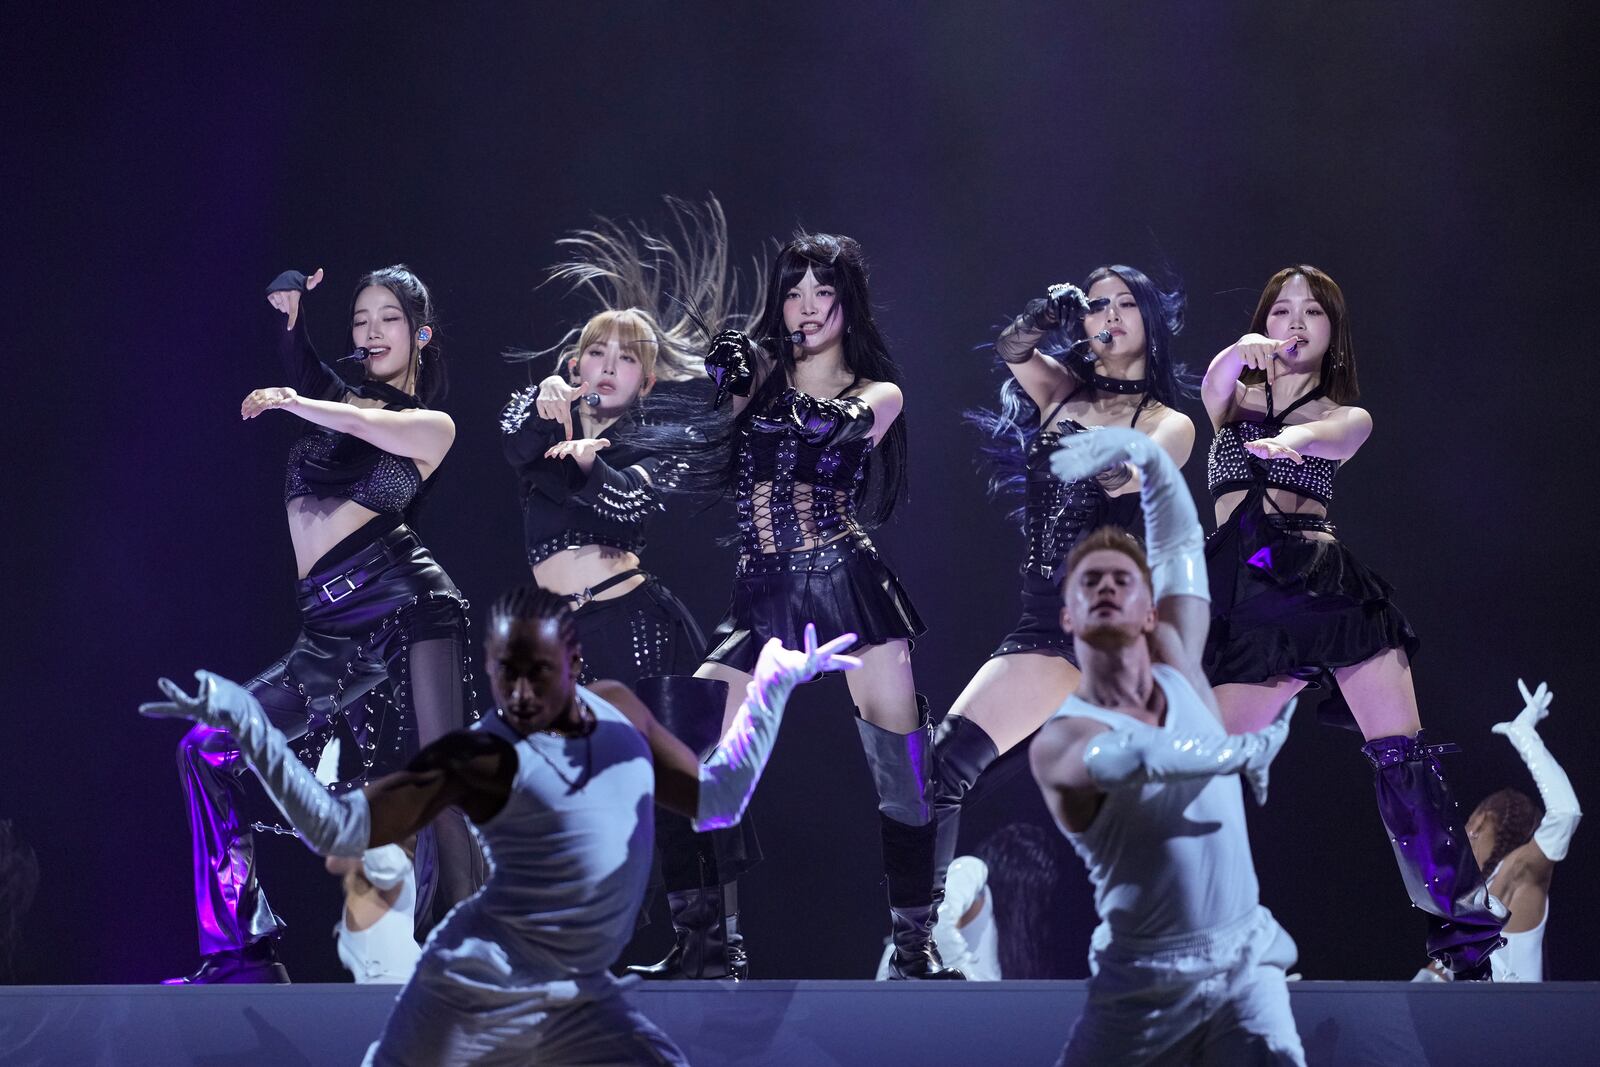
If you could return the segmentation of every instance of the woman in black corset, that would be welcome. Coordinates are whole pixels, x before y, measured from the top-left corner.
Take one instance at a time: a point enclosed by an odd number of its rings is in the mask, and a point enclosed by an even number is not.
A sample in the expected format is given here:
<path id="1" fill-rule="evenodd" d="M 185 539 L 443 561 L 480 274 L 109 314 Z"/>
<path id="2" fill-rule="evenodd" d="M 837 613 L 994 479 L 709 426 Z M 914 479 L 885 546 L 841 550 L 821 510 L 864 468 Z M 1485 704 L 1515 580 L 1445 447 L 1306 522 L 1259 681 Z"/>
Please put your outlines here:
<path id="1" fill-rule="evenodd" d="M 1260 298 L 1249 333 L 1214 357 L 1201 391 L 1216 434 L 1208 458 L 1208 485 L 1215 501 L 1218 527 L 1207 544 L 1213 619 L 1204 661 L 1230 734 L 1258 730 L 1272 720 L 1287 700 L 1310 682 L 1326 686 L 1333 697 L 1322 716 L 1337 722 L 1351 718 L 1366 740 L 1363 750 L 1375 768 L 1379 806 L 1412 901 L 1430 915 L 1429 954 L 1460 977 L 1488 976 L 1488 954 L 1498 945 L 1504 910 L 1488 896 L 1436 757 L 1439 748 L 1423 741 L 1410 664 L 1419 644 L 1393 599 L 1390 585 L 1355 558 L 1327 517 L 1336 473 L 1363 445 L 1372 431 L 1372 417 L 1359 406 L 1351 328 L 1343 294 L 1332 278 L 1314 267 L 1300 264 L 1275 273 Z"/>
<path id="2" fill-rule="evenodd" d="M 1186 386 L 1171 353 L 1173 337 L 1182 328 L 1184 303 L 1181 291 L 1164 291 L 1136 268 L 1114 264 L 1093 270 L 1083 286 L 1054 285 L 999 335 L 994 348 L 1011 375 L 1001 388 L 1001 410 L 968 413 L 990 439 L 985 448 L 996 468 L 992 489 L 1022 489 L 1027 556 L 1021 567 L 1022 613 L 1017 625 L 968 683 L 939 727 L 935 743 L 939 769 L 937 884 L 942 888 L 944 874 L 955 853 L 961 807 L 990 764 L 1034 733 L 1079 683 L 1073 643 L 1060 626 L 1059 566 L 1082 534 L 1108 523 L 1143 532 L 1137 482 L 1128 466 L 1113 467 L 1093 479 L 1063 483 L 1050 472 L 1050 456 L 1063 436 L 1103 426 L 1129 426 L 1151 436 L 1181 467 L 1195 443 L 1193 422 L 1175 407 Z"/>
<path id="3" fill-rule="evenodd" d="M 774 637 L 788 643 L 813 619 L 819 635 L 857 634 L 863 667 L 846 678 L 856 708 L 858 728 L 878 792 L 882 843 L 895 947 L 892 978 L 961 977 L 941 965 L 932 946 L 931 730 L 925 702 L 916 694 L 910 659 L 911 641 L 925 629 L 893 573 L 880 558 L 865 529 L 888 518 L 903 488 L 906 451 L 900 373 L 873 318 L 862 251 L 854 239 L 824 234 L 799 234 L 780 251 L 769 272 L 763 307 L 751 337 L 726 330 L 715 337 L 705 362 L 721 397 L 731 393 L 736 419 L 731 482 L 739 519 L 740 554 L 730 609 L 713 636 L 713 647 L 698 676 L 729 682 L 726 716 L 734 715 L 761 646 Z"/>
<path id="4" fill-rule="evenodd" d="M 293 738 L 325 732 L 336 717 L 361 714 L 351 731 L 361 743 L 363 772 L 464 725 L 473 710 L 464 598 L 405 522 L 407 510 L 447 454 L 456 433 L 450 416 L 426 406 L 443 392 L 446 379 L 438 348 L 436 317 L 428 289 L 409 269 L 398 264 L 363 276 L 356 286 L 349 313 L 350 343 L 362 380 L 351 385 L 318 358 L 307 333 L 301 299 L 324 275 L 285 271 L 269 288 L 269 302 L 286 317 L 279 344 L 288 385 L 254 390 L 241 405 L 244 420 L 279 409 L 308 424 L 290 450 L 284 494 L 297 568 L 301 631 L 291 650 L 248 684 L 277 727 Z M 287 981 L 272 944 L 284 929 L 257 881 L 251 827 L 240 818 L 244 765 L 234 739 L 226 732 L 198 725 L 181 740 L 177 758 L 190 816 L 201 967 L 179 983 Z M 436 822 L 437 860 L 418 861 L 440 910 L 471 892 L 481 876 L 481 859 L 460 818 L 450 813 Z"/>
<path id="5" fill-rule="evenodd" d="M 558 373 L 513 394 L 500 419 L 505 456 L 519 475 L 527 558 L 538 586 L 570 599 L 583 661 L 582 684 L 608 679 L 628 684 L 679 739 L 704 755 L 718 743 L 727 693 L 725 684 L 689 677 L 705 656 L 705 637 L 684 604 L 642 566 L 646 524 L 665 509 L 667 495 L 714 481 L 718 434 L 706 415 L 706 383 L 697 314 L 722 323 L 737 295 L 725 268 L 726 226 L 715 198 L 702 210 L 668 199 L 680 232 L 700 235 L 682 251 L 660 236 L 605 220 L 562 240 L 571 257 L 551 271 L 551 279 L 581 288 L 604 308 L 557 344 Z M 670 956 L 657 965 L 629 968 L 647 978 L 743 978 L 747 968 L 737 927 L 736 880 L 761 856 L 750 819 L 728 829 L 696 835 L 682 816 L 658 808 L 655 830 L 676 942 Z"/>

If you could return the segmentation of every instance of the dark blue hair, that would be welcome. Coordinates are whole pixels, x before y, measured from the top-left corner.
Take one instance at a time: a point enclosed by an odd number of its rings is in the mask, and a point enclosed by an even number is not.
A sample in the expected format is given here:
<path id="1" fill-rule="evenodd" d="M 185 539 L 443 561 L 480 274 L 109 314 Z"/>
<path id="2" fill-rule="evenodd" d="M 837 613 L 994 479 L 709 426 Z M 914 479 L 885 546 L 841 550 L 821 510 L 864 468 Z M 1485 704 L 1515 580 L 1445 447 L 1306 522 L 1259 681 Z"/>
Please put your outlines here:
<path id="1" fill-rule="evenodd" d="M 1180 285 L 1163 288 L 1134 267 L 1119 264 L 1099 267 L 1081 284 L 1085 293 L 1099 281 L 1115 276 L 1126 284 L 1139 309 L 1146 333 L 1145 370 L 1149 398 L 1174 409 L 1181 398 L 1195 396 L 1199 380 L 1172 356 L 1172 340 L 1183 329 L 1186 298 Z M 989 490 L 995 497 L 1021 491 L 1026 481 L 1026 457 L 1040 428 L 1042 412 L 1007 370 L 996 409 L 982 408 L 965 411 L 962 416 L 986 438 L 980 448 L 981 461 L 990 469 Z M 1094 363 L 1080 317 L 1070 316 L 1061 327 L 1044 335 L 1037 348 L 1059 361 L 1078 381 L 1070 396 L 1093 383 Z M 1009 515 L 1021 519 L 1021 503 Z"/>

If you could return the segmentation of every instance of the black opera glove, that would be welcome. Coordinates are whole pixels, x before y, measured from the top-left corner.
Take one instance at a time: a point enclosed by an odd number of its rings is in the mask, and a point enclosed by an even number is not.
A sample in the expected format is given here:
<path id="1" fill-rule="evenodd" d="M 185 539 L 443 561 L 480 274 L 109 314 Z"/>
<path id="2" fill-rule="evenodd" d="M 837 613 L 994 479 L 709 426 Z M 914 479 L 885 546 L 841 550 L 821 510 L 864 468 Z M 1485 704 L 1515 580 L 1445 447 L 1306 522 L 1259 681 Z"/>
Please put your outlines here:
<path id="1" fill-rule="evenodd" d="M 1026 329 L 1047 332 L 1075 320 L 1088 312 L 1088 302 L 1082 290 L 1069 283 L 1057 283 L 1049 286 L 1045 297 L 1035 299 L 1028 304 L 1021 317 L 1022 324 Z"/>
<path id="2" fill-rule="evenodd" d="M 300 270 L 285 270 L 271 282 L 267 288 L 268 293 L 287 291 L 306 293 L 306 283 L 309 276 Z"/>
<path id="3" fill-rule="evenodd" d="M 754 380 L 754 359 L 756 346 L 748 336 L 738 331 L 729 329 L 718 332 L 713 338 L 704 361 L 708 375 L 717 386 L 712 408 L 717 409 L 728 395 L 748 397 Z"/>
<path id="4" fill-rule="evenodd" d="M 875 415 L 869 405 L 857 396 L 840 399 L 821 399 L 791 388 L 777 398 L 768 411 L 751 419 L 751 426 L 759 432 L 775 433 L 793 431 L 809 444 L 820 447 L 842 445 L 870 435 L 875 423 Z"/>

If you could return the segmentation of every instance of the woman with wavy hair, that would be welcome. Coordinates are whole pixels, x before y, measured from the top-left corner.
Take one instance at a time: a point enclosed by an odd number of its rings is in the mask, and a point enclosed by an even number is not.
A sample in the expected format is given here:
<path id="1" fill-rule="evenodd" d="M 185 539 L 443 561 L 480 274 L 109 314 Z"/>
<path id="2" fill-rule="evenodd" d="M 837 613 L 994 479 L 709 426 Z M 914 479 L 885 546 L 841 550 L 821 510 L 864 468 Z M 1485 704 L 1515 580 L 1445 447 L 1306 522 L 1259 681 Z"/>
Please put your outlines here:
<path id="1" fill-rule="evenodd" d="M 1064 484 L 1051 473 L 1049 459 L 1064 437 L 1106 426 L 1128 426 L 1148 435 L 1181 466 L 1195 443 L 1193 422 L 1175 407 L 1188 386 L 1170 350 L 1183 322 L 1184 294 L 1158 286 L 1142 272 L 1126 265 L 1107 265 L 1090 272 L 1083 285 L 1055 284 L 1003 330 L 993 346 L 1010 374 L 1001 389 L 999 411 L 973 411 L 967 416 L 989 437 L 984 449 L 993 463 L 992 490 L 1020 490 L 1024 499 L 1019 512 L 1028 552 L 1020 567 L 1022 616 L 961 693 L 938 728 L 935 744 L 939 770 L 937 883 L 940 887 L 956 849 L 961 810 L 993 762 L 1032 735 L 1080 683 L 1076 653 L 1060 622 L 1060 568 L 1071 548 L 1084 533 L 1110 523 L 1139 534 L 1142 530 L 1137 478 L 1122 464 L 1087 479 Z"/>

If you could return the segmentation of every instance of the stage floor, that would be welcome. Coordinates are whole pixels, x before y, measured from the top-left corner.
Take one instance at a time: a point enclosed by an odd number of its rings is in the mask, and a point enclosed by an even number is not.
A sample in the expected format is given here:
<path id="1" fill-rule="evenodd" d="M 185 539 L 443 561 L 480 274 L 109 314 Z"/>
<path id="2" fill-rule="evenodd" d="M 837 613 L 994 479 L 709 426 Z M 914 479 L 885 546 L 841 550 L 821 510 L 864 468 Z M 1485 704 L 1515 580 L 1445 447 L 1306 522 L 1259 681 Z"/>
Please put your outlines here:
<path id="1" fill-rule="evenodd" d="M 1084 982 L 912 983 L 759 981 L 738 985 L 708 983 L 635 986 L 629 996 L 701 1066 L 766 1064 L 808 1067 L 905 1064 L 926 1067 L 1052 1063 L 1084 1001 Z M 153 986 L 0 987 L 0 1065 L 286 1067 L 357 1064 L 387 1014 L 395 988 L 346 985 L 167 987 Z M 1293 1006 L 1311 1065 L 1551 1065 L 1600 1063 L 1600 983 L 1447 986 L 1367 982 L 1298 982 L 1291 985 Z"/>

